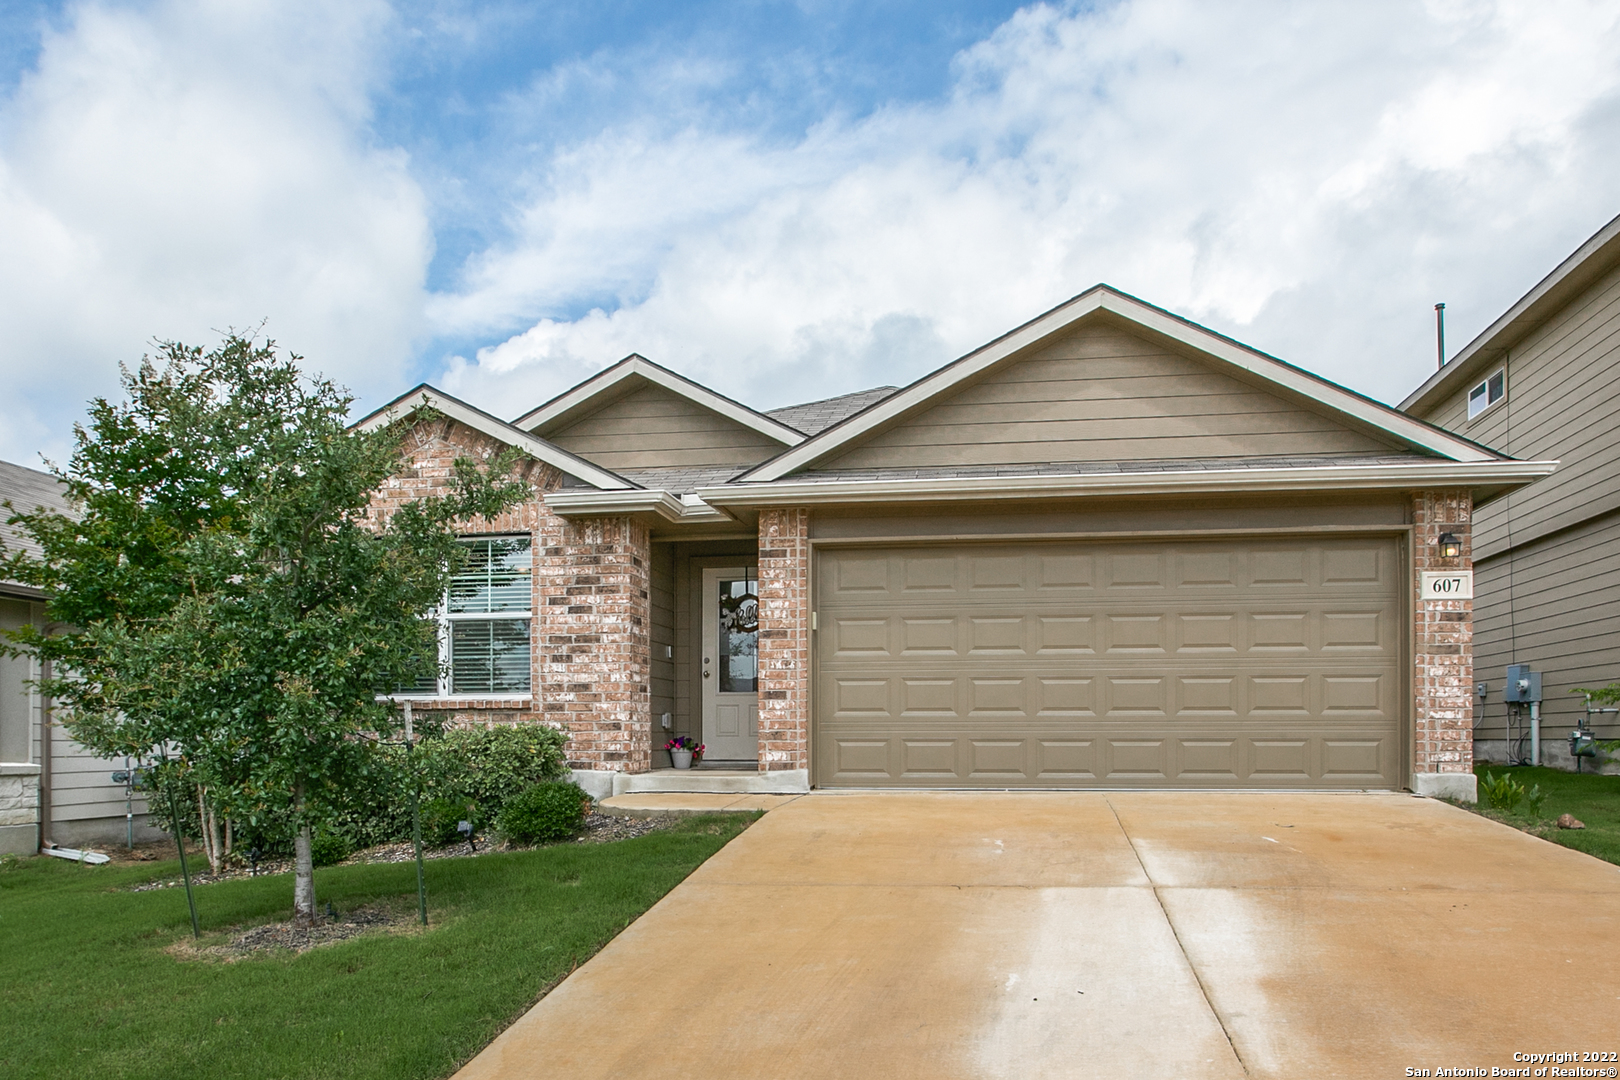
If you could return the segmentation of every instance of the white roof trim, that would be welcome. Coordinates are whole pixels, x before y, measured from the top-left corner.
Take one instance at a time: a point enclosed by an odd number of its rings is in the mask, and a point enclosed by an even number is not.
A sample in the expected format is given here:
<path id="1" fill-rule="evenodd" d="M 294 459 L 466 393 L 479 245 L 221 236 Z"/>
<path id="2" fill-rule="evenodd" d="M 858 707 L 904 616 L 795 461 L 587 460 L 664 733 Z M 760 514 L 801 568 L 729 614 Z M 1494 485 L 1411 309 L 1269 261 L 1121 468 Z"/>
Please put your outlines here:
<path id="1" fill-rule="evenodd" d="M 609 490 L 633 489 L 637 486 L 627 480 L 520 429 L 430 386 L 423 384 L 366 417 L 353 426 L 359 430 L 370 431 L 408 416 L 424 403 L 473 429 L 523 451 L 533 457 L 598 488 Z"/>
<path id="2" fill-rule="evenodd" d="M 794 429 L 650 361 L 634 353 L 511 423 L 524 431 L 532 431 L 563 415 L 587 406 L 591 399 L 611 391 L 627 379 L 639 377 L 786 446 L 792 446 L 804 441 L 806 435 Z"/>
<path id="3" fill-rule="evenodd" d="M 1407 489 L 1433 486 L 1483 487 L 1522 486 L 1554 471 L 1557 461 L 1493 460 L 1481 462 L 1438 461 L 1433 464 L 1326 466 L 1294 468 L 1251 468 L 1014 477 L 1005 476 L 938 479 L 811 481 L 788 480 L 701 488 L 696 494 L 713 506 L 744 508 L 841 503 L 876 503 L 1136 495 Z"/>
<path id="4" fill-rule="evenodd" d="M 1099 285 L 888 397 L 862 413 L 811 438 L 738 478 L 742 481 L 772 482 L 809 466 L 893 420 L 977 376 L 1011 356 L 1065 329 L 1094 312 L 1106 311 L 1193 348 L 1213 358 L 1324 405 L 1331 410 L 1383 432 L 1407 444 L 1460 461 L 1493 461 L 1498 457 L 1469 442 L 1244 346 L 1106 286 Z"/>
<path id="5" fill-rule="evenodd" d="M 625 492 L 609 491 L 559 491 L 545 495 L 545 504 L 560 516 L 567 518 L 630 514 L 654 514 L 666 521 L 681 524 L 732 522 L 734 518 L 698 499 L 688 500 L 666 491 L 645 489 Z"/>

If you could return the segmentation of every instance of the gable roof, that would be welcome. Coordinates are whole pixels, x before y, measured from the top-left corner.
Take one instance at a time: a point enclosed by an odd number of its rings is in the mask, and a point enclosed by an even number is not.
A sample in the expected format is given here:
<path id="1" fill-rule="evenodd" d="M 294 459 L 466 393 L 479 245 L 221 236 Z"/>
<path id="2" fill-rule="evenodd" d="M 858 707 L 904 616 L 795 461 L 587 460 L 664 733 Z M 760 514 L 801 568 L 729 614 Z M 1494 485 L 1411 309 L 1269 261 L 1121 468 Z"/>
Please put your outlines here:
<path id="1" fill-rule="evenodd" d="M 477 431 L 524 452 L 594 487 L 605 490 L 624 490 L 638 488 L 633 482 L 501 420 L 427 384 L 421 384 L 357 422 L 353 427 L 368 432 L 408 416 L 423 405 L 433 408 Z"/>
<path id="2" fill-rule="evenodd" d="M 806 437 L 801 431 L 705 387 L 643 357 L 633 353 L 553 399 L 514 420 L 512 425 L 527 432 L 540 433 L 556 429 L 568 421 L 593 411 L 644 384 L 653 384 L 785 446 L 797 445 Z"/>
<path id="3" fill-rule="evenodd" d="M 1406 412 L 1427 413 L 1501 359 L 1502 355 L 1556 314 L 1591 283 L 1620 263 L 1620 215 L 1605 225 L 1405 399 L 1399 407 Z"/>
<path id="4" fill-rule="evenodd" d="M 767 415 L 808 435 L 812 436 L 862 411 L 896 392 L 899 388 L 891 384 L 862 391 L 766 411 Z"/>
<path id="5" fill-rule="evenodd" d="M 53 510 L 66 515 L 76 514 L 64 487 L 52 474 L 0 460 L 0 504 L 10 502 L 12 510 L 0 506 L 0 539 L 7 554 L 23 551 L 37 558 L 44 554 L 39 545 L 15 526 L 5 524 L 12 512 L 31 513 L 41 508 Z M 43 597 L 44 593 L 33 587 L 10 581 L 0 581 L 0 590 L 15 595 Z"/>
<path id="6" fill-rule="evenodd" d="M 1192 348 L 1222 366 L 1309 401 L 1332 414 L 1418 450 L 1458 462 L 1491 462 L 1503 460 L 1502 455 L 1412 417 L 1101 283 L 1040 316 L 821 432 L 736 478 L 738 482 L 772 482 L 811 467 L 864 438 L 944 398 L 998 366 L 1027 354 L 1034 346 L 1068 330 L 1087 317 L 1106 312 L 1130 324 Z"/>

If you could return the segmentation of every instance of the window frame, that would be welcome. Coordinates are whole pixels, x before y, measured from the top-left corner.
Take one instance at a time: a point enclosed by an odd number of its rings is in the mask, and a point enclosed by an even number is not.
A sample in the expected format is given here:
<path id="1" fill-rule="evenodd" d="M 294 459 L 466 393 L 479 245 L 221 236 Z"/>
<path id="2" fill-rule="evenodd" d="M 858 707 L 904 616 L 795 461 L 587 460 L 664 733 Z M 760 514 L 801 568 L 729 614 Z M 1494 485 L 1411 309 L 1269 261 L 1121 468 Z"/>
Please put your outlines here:
<path id="1" fill-rule="evenodd" d="M 1484 379 L 1470 387 L 1465 399 L 1468 420 L 1473 421 L 1507 398 L 1508 390 L 1506 383 L 1506 366 L 1504 365 L 1487 374 Z M 1501 388 L 1500 393 L 1494 399 L 1490 397 L 1490 384 L 1499 379 Z M 1485 404 L 1476 409 L 1474 405 L 1476 392 L 1484 391 Z"/>
<path id="2" fill-rule="evenodd" d="M 449 583 L 439 605 L 425 617 L 435 622 L 437 650 L 436 686 L 433 691 L 406 689 L 396 690 L 392 697 L 414 700 L 466 699 L 520 701 L 532 698 L 534 693 L 533 646 L 535 627 L 533 560 L 534 544 L 532 534 L 476 534 L 459 536 L 456 542 L 470 546 L 479 542 L 510 540 L 522 541 L 527 544 L 530 558 L 528 573 L 527 609 L 492 612 L 451 612 L 451 593 L 455 586 L 454 579 Z M 521 691 L 456 691 L 454 686 L 453 627 L 456 622 L 502 622 L 526 622 L 530 647 L 526 672 L 529 687 Z"/>

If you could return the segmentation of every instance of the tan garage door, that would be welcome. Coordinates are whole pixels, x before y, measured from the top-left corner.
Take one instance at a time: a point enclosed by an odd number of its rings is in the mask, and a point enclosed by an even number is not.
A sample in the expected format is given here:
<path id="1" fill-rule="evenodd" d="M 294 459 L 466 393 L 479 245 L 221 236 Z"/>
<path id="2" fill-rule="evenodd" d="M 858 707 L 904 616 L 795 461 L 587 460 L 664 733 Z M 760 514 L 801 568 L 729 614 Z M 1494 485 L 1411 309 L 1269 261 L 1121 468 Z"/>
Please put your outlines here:
<path id="1" fill-rule="evenodd" d="M 1403 579 L 1395 538 L 1356 538 L 1128 543 L 1071 542 L 823 549 L 816 563 L 817 630 L 812 744 L 816 783 L 829 786 L 1396 788 L 1402 763 Z"/>

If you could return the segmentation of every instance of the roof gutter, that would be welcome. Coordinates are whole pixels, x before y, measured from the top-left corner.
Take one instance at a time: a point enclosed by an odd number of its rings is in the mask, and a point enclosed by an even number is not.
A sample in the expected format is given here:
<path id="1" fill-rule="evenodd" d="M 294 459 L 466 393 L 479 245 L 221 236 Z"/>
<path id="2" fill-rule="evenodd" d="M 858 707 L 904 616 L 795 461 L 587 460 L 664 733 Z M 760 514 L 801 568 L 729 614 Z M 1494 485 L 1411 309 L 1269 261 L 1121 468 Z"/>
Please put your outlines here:
<path id="1" fill-rule="evenodd" d="M 637 489 L 625 491 L 554 491 L 543 496 L 546 506 L 564 518 L 619 516 L 651 517 L 674 524 L 703 524 L 735 521 L 733 517 L 695 497 L 683 498 L 666 491 Z"/>
<path id="2" fill-rule="evenodd" d="M 1272 469 L 1187 470 L 1077 475 L 904 480 L 780 481 L 701 488 L 696 495 L 713 507 L 740 508 L 797 505 L 1073 498 L 1112 496 L 1396 490 L 1432 487 L 1465 487 L 1492 492 L 1521 487 L 1553 472 L 1559 462 L 1501 460 L 1485 462 L 1446 462 L 1434 465 L 1373 465 Z"/>

